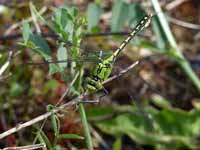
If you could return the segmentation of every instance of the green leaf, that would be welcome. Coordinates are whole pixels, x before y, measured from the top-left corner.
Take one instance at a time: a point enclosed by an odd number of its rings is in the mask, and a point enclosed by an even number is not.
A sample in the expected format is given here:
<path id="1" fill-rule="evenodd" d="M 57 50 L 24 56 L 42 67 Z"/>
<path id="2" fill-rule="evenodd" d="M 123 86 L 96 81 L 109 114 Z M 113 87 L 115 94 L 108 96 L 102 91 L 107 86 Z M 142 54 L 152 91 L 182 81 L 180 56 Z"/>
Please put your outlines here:
<path id="1" fill-rule="evenodd" d="M 157 47 L 162 51 L 163 51 L 167 48 L 169 43 L 168 42 L 166 35 L 163 30 L 159 21 L 158 16 L 154 16 L 152 19 L 153 30 L 156 36 L 157 41 L 156 39 Z"/>
<path id="2" fill-rule="evenodd" d="M 30 35 L 29 41 L 33 44 L 31 47 L 31 48 L 37 52 L 47 61 L 51 61 L 52 59 L 51 54 L 51 50 L 48 45 L 45 39 L 39 35 L 31 34 Z M 57 72 L 60 72 L 61 71 L 59 67 L 55 64 L 49 64 L 49 75 L 53 74 Z"/>
<path id="3" fill-rule="evenodd" d="M 66 9 L 59 8 L 54 11 L 54 15 L 53 15 L 52 19 L 54 26 L 53 28 L 56 33 L 64 40 L 67 40 L 68 38 L 68 36 L 67 31 L 66 33 L 64 29 L 67 23 L 68 17 L 68 13 Z"/>
<path id="4" fill-rule="evenodd" d="M 38 141 L 39 139 L 40 143 L 45 143 L 50 150 L 52 147 L 52 145 L 45 133 L 39 129 L 38 128 L 39 131 L 37 133 Z"/>
<path id="5" fill-rule="evenodd" d="M 137 24 L 140 19 L 143 19 L 141 18 L 145 15 L 145 11 L 142 9 L 140 4 L 138 3 L 131 3 L 130 5 L 129 3 L 128 10 L 129 10 L 128 17 L 129 23 L 132 28 L 135 27 L 136 23 Z"/>
<path id="6" fill-rule="evenodd" d="M 74 18 L 75 17 L 77 17 L 79 12 L 77 8 L 73 7 L 72 10 Z"/>
<path id="7" fill-rule="evenodd" d="M 56 150 L 61 150 L 66 149 L 64 148 L 60 145 L 55 145 L 54 148 Z"/>
<path id="8" fill-rule="evenodd" d="M 112 16 L 111 27 L 112 31 L 117 31 L 122 30 L 124 24 L 127 18 L 128 10 L 128 4 L 127 4 L 122 0 L 116 0 L 112 9 Z"/>
<path id="9" fill-rule="evenodd" d="M 121 150 L 122 148 L 122 142 L 121 137 L 118 137 L 114 143 L 113 146 L 113 150 Z"/>
<path id="10" fill-rule="evenodd" d="M 160 49 L 157 45 L 156 43 L 153 43 L 147 40 L 143 39 L 140 38 L 139 42 L 137 44 L 138 48 L 139 47 L 145 48 L 153 52 L 154 53 L 165 55 L 170 55 L 171 53 L 170 54 L 171 50 L 168 48 L 164 49 Z"/>
<path id="11" fill-rule="evenodd" d="M 159 52 L 159 48 L 155 45 L 157 44 L 154 44 L 146 40 L 143 40 L 141 39 L 138 44 L 137 46 L 143 47 L 148 49 L 154 52 Z"/>
<path id="12" fill-rule="evenodd" d="M 68 40 L 69 36 L 72 36 L 73 30 L 73 24 L 74 26 L 73 20 L 75 19 L 73 15 L 78 15 L 76 14 L 77 12 L 73 9 L 68 8 L 61 7 L 63 8 L 59 8 L 54 11 L 54 15 L 53 15 L 52 19 L 54 26 L 53 28 L 56 33 L 57 34 L 61 37 L 63 41 L 70 40 L 71 40 L 71 38 L 69 39 Z M 72 14 L 69 13 L 71 12 Z"/>
<path id="13" fill-rule="evenodd" d="M 53 127 L 54 132 L 56 139 L 59 135 L 60 127 L 60 122 L 56 114 L 51 111 L 56 107 L 52 105 L 48 105 L 47 107 L 47 111 L 52 112 L 51 117 L 50 115 L 52 125 Z"/>
<path id="14" fill-rule="evenodd" d="M 90 118 L 91 117 L 95 117 L 109 115 L 113 113 L 114 111 L 115 110 L 111 107 L 94 107 L 90 108 L 87 112 L 87 116 Z"/>
<path id="15" fill-rule="evenodd" d="M 97 26 L 100 19 L 100 16 L 102 12 L 102 10 L 99 4 L 94 3 L 90 3 L 88 6 L 87 11 L 88 28 L 88 30 L 91 30 L 93 27 Z"/>
<path id="16" fill-rule="evenodd" d="M 101 31 L 100 27 L 96 26 L 93 27 L 89 30 L 93 33 L 97 33 Z"/>
<path id="17" fill-rule="evenodd" d="M 10 96 L 17 97 L 15 96 L 20 96 L 24 90 L 23 86 L 16 82 L 15 82 L 11 84 L 10 92 Z"/>
<path id="18" fill-rule="evenodd" d="M 83 140 L 85 138 L 81 136 L 76 134 L 61 134 L 60 133 L 59 138 L 64 139 L 78 139 Z"/>
<path id="19" fill-rule="evenodd" d="M 61 72 L 63 70 L 59 70 L 61 69 L 55 64 L 49 64 L 49 70 L 48 75 L 51 75 L 58 72 Z"/>
<path id="20" fill-rule="evenodd" d="M 45 94 L 47 94 L 53 90 L 56 90 L 58 88 L 59 84 L 57 80 L 52 79 L 47 81 L 46 81 L 44 85 L 43 92 Z M 54 93 L 50 93 L 50 95 L 52 94 L 56 94 Z"/>
<path id="21" fill-rule="evenodd" d="M 73 40 L 74 24 L 74 23 L 70 21 L 71 22 L 67 22 L 69 23 L 65 26 L 65 32 L 69 33 L 68 34 L 68 40 L 71 41 Z"/>
<path id="22" fill-rule="evenodd" d="M 31 34 L 29 40 L 30 41 L 34 44 L 34 48 L 33 50 L 37 51 L 44 59 L 48 61 L 49 60 L 51 60 L 51 50 L 48 45 L 46 41 L 42 36 L 34 34 Z"/>
<path id="23" fill-rule="evenodd" d="M 162 110 L 163 111 L 158 111 L 153 108 L 149 109 L 145 109 L 145 112 L 149 113 L 152 119 L 154 126 L 155 130 L 153 132 L 149 132 L 149 125 L 144 122 L 146 122 L 145 118 L 137 114 L 134 109 L 130 112 L 122 113 L 118 113 L 118 115 L 107 120 L 101 120 L 100 122 L 96 122 L 96 126 L 104 132 L 113 136 L 118 137 L 123 135 L 127 135 L 133 140 L 139 143 L 144 144 L 153 145 L 157 145 L 157 143 L 162 143 L 165 145 L 169 145 L 173 143 L 174 147 L 176 147 L 180 145 L 189 148 L 194 149 L 198 147 L 199 143 L 196 137 L 198 137 L 200 132 L 200 125 L 199 127 L 200 119 L 199 117 L 200 113 L 200 109 L 194 109 L 190 112 L 188 112 L 178 109 L 170 107 Z"/>
<path id="24" fill-rule="evenodd" d="M 57 115 L 53 113 L 51 116 L 51 121 L 53 128 L 55 136 L 58 137 L 60 129 L 60 121 L 57 116 Z"/>
<path id="25" fill-rule="evenodd" d="M 22 25 L 22 37 L 23 35 L 24 44 L 26 45 L 29 39 L 30 35 L 31 34 L 32 34 L 29 23 L 27 21 L 23 20 Z"/>
<path id="26" fill-rule="evenodd" d="M 64 43 L 61 43 L 57 51 L 57 58 L 58 62 L 60 60 L 66 60 L 66 62 L 62 63 L 59 63 L 59 67 L 63 70 L 67 67 L 67 62 L 68 57 L 67 54 L 67 50 L 64 46 Z"/>
<path id="27" fill-rule="evenodd" d="M 24 41 L 24 45 L 23 43 L 22 45 L 26 46 L 39 53 L 46 61 L 50 61 L 52 60 L 51 53 L 51 48 L 50 50 L 49 46 L 46 41 L 42 36 L 34 34 L 31 33 L 33 32 L 31 32 L 29 24 L 25 21 L 24 20 L 22 27 L 22 32 Z M 49 64 L 49 75 L 53 74 L 57 72 L 60 72 L 61 70 L 57 65 L 53 64 Z"/>
<path id="28" fill-rule="evenodd" d="M 75 7 L 65 7 L 68 11 L 70 15 L 71 15 L 73 19 L 78 16 L 79 10 Z"/>
<path id="29" fill-rule="evenodd" d="M 163 108 L 167 108 L 167 109 L 171 108 L 171 104 L 169 102 L 159 95 L 153 95 L 152 98 L 153 103 L 159 107 Z"/>

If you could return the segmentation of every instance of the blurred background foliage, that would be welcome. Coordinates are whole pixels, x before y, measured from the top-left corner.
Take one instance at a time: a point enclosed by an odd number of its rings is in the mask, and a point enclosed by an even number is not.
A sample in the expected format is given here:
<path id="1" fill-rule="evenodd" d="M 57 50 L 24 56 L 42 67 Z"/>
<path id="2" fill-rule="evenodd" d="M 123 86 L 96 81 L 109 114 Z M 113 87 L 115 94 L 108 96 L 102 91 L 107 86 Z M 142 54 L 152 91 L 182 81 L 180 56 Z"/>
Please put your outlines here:
<path id="1" fill-rule="evenodd" d="M 124 38 L 145 14 L 151 12 L 154 16 L 150 27 L 146 29 L 127 46 L 118 60 L 112 74 L 115 75 L 140 58 L 140 64 L 125 75 L 105 85 L 105 87 L 109 92 L 99 104 L 85 104 L 94 149 L 104 150 L 109 149 L 119 150 L 142 149 L 152 149 L 159 150 L 170 149 L 174 150 L 193 149 L 200 149 L 200 110 L 199 89 L 200 61 L 199 57 L 200 39 L 200 2 L 196 0 L 163 0 L 158 2 L 165 15 L 163 19 L 159 16 L 162 12 L 155 13 L 157 0 L 148 1 L 142 0 L 102 0 L 90 1 L 76 0 L 72 1 L 56 0 L 49 1 L 41 0 L 32 2 L 19 0 L 1 0 L 0 5 L 0 89 L 0 129 L 1 133 L 21 123 L 29 120 L 48 111 L 51 112 L 67 88 L 71 89 L 70 94 L 66 96 L 62 103 L 70 101 L 72 97 L 81 93 L 83 89 L 82 84 L 85 76 L 89 74 L 94 64 L 98 62 L 98 57 L 101 49 L 105 58 L 115 50 Z M 40 131 L 42 123 L 38 123 L 0 140 L 0 148 L 27 145 L 38 143 L 45 143 L 48 149 L 83 149 L 87 147 L 84 138 L 84 133 L 79 113 L 75 106 L 50 116 Z M 61 64 L 50 64 L 30 65 L 26 62 L 58 61 L 63 59 L 68 61 Z M 169 32 L 172 32 L 178 47 L 174 47 L 169 40 Z M 163 28 L 163 23 L 167 20 L 171 30 L 166 33 L 166 28 Z M 90 99 L 96 99 L 100 94 L 95 92 Z M 78 78 L 72 87 L 70 84 L 77 74 Z M 186 64 L 188 60 L 190 67 Z"/>

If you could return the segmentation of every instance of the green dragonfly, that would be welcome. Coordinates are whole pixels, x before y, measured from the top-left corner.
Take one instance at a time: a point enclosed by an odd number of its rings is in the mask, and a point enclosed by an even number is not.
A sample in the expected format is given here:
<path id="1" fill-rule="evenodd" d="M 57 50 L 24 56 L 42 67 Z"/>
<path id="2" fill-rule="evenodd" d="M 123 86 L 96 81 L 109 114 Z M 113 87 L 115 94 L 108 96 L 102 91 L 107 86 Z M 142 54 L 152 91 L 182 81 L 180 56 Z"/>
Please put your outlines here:
<path id="1" fill-rule="evenodd" d="M 116 60 L 118 56 L 129 42 L 135 37 L 137 33 L 138 33 L 149 25 L 151 21 L 152 15 L 152 14 L 148 15 L 145 15 L 139 22 L 136 26 L 128 36 L 121 44 L 113 54 L 96 65 L 92 72 L 90 76 L 86 78 L 85 89 L 90 92 L 95 92 L 102 89 L 107 93 L 102 84 L 102 82 L 106 80 L 110 75 L 112 71 L 112 69 Z"/>
<path id="2" fill-rule="evenodd" d="M 96 53 L 88 53 L 90 54 L 85 56 L 85 57 L 87 61 L 93 61 L 98 59 L 99 61 L 92 71 L 90 76 L 86 77 L 85 83 L 84 84 L 84 88 L 85 92 L 89 92 L 90 93 L 98 91 L 103 89 L 104 93 L 106 94 L 108 93 L 104 87 L 103 88 L 102 82 L 106 80 L 110 75 L 112 71 L 114 64 L 119 55 L 125 47 L 136 35 L 150 24 L 152 16 L 152 14 L 148 15 L 145 15 L 139 22 L 136 26 L 128 36 L 121 44 L 117 50 L 112 53 L 110 53 L 110 51 L 105 52 L 101 51 L 95 54 Z M 54 63 L 66 63 L 69 59 L 67 60 L 51 61 L 47 61 L 40 63 L 27 63 L 29 64 L 36 65 Z M 78 61 L 84 62 L 86 60 L 81 58 Z M 97 55 L 97 54 L 99 54 L 98 58 Z M 73 60 L 69 60 L 71 61 L 73 61 Z"/>

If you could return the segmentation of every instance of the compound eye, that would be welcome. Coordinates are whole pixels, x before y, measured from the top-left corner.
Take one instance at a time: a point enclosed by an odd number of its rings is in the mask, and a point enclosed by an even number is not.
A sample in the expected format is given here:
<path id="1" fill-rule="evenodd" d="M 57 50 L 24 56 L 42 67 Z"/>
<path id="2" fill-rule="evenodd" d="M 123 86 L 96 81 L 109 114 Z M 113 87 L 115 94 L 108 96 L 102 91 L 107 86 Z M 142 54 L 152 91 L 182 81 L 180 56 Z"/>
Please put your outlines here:
<path id="1" fill-rule="evenodd" d="M 105 64 L 106 68 L 111 68 L 111 64 L 110 63 L 106 63 L 108 64 Z"/>

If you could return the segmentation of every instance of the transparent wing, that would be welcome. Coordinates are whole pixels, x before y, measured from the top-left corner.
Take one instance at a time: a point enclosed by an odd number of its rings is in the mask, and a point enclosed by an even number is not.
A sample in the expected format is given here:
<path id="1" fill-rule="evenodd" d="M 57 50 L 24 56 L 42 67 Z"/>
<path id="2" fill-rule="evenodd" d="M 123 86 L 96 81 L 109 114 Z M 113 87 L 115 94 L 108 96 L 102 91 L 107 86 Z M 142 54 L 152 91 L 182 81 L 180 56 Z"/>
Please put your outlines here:
<path id="1" fill-rule="evenodd" d="M 54 63 L 56 64 L 59 63 L 74 62 L 91 62 L 98 63 L 111 55 L 112 55 L 112 51 L 104 50 L 105 51 L 100 50 L 99 51 L 95 51 L 89 52 L 77 58 L 72 59 L 70 55 L 69 58 L 62 60 L 47 60 L 49 61 L 45 60 L 40 62 L 27 62 L 24 64 L 33 65 L 46 65 Z"/>

